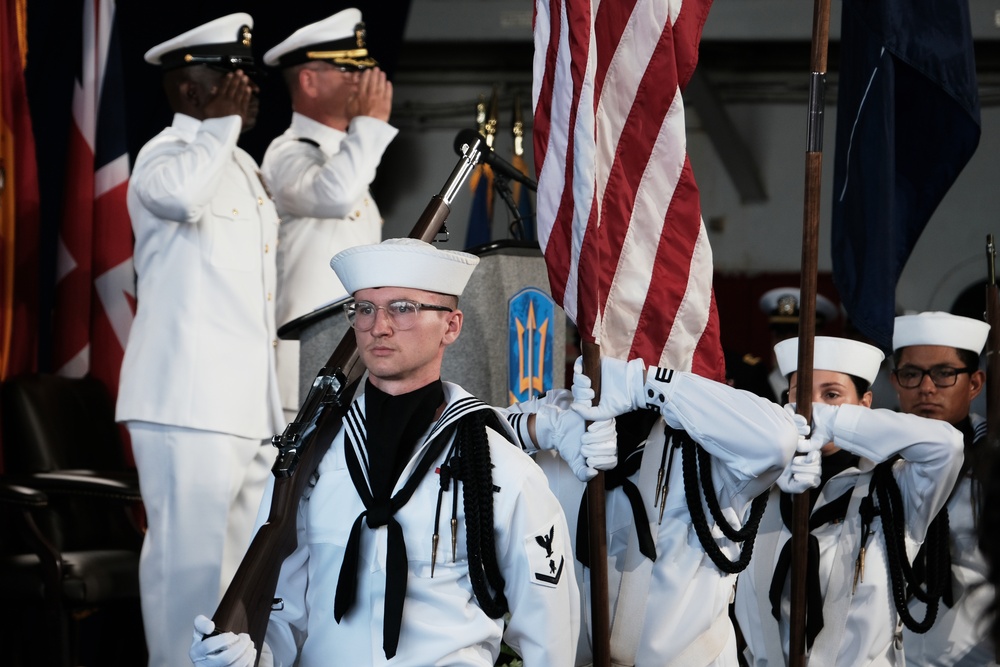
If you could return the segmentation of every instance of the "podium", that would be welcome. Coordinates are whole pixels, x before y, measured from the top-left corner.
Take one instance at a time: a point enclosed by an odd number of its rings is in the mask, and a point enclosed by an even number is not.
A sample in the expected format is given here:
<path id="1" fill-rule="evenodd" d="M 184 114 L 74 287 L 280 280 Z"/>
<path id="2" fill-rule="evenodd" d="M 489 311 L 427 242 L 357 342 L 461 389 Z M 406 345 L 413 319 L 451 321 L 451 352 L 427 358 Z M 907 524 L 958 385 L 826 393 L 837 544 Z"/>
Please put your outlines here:
<path id="1" fill-rule="evenodd" d="M 537 244 L 514 241 L 500 241 L 468 250 L 481 258 L 458 304 L 465 316 L 460 337 L 445 351 L 441 379 L 459 384 L 472 394 L 490 405 L 505 406 L 565 386 L 566 317 L 564 312 L 551 298 L 545 262 Z M 351 330 L 342 309 L 351 299 L 343 299 L 284 324 L 277 333 L 283 340 L 300 340 L 299 395 L 304 398 L 317 374 L 341 340 Z"/>

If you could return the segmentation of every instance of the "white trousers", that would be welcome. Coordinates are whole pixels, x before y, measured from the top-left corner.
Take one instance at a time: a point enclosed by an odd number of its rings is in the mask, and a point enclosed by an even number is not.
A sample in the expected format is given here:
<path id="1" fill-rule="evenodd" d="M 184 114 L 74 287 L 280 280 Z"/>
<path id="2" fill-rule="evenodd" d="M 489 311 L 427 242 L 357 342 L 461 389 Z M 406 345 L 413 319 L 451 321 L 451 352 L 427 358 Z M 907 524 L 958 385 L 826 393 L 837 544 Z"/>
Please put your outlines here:
<path id="1" fill-rule="evenodd" d="M 187 654 L 192 640 L 193 620 L 198 613 L 211 617 L 234 575 L 249 543 L 266 481 L 276 454 L 275 448 L 258 440 L 219 433 L 135 421 L 128 423 L 148 524 L 140 559 L 140 581 L 141 603 L 150 667 L 178 667 L 191 664 Z"/>

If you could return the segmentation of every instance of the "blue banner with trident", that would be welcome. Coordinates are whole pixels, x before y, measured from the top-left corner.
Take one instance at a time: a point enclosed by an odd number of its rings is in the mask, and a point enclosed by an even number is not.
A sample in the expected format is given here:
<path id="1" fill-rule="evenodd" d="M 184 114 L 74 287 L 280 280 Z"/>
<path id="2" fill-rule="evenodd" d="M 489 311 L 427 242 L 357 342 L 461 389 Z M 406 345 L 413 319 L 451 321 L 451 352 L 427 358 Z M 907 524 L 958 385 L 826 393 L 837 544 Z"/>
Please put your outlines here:
<path id="1" fill-rule="evenodd" d="M 553 387 L 554 314 L 556 305 L 550 296 L 537 288 L 529 287 L 518 292 L 509 301 L 508 318 L 509 364 L 508 377 L 509 403 L 521 402 L 543 394 Z"/>

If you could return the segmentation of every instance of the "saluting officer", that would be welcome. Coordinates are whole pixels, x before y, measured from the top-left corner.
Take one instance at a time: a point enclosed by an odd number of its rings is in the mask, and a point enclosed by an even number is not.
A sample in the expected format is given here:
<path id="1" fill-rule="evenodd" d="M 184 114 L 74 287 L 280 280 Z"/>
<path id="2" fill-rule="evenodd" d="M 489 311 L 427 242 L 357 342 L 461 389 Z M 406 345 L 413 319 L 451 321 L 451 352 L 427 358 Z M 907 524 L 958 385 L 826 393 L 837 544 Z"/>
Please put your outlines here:
<path id="1" fill-rule="evenodd" d="M 127 203 L 135 238 L 134 263 L 137 276 L 137 310 L 122 364 L 116 419 L 126 422 L 131 437 L 148 523 L 140 563 L 141 602 L 151 666 L 174 667 L 185 662 L 192 615 L 217 604 L 246 549 L 275 449 L 263 445 L 282 425 L 276 373 L 274 303 L 278 217 L 252 158 L 236 146 L 240 134 L 254 125 L 258 108 L 251 47 L 252 17 L 240 13 L 218 18 L 149 49 L 145 61 L 161 67 L 166 95 L 175 114 L 172 124 L 147 143 L 139 153 L 130 178 Z"/>
<path id="2" fill-rule="evenodd" d="M 339 279 L 330 275 L 328 259 L 341 250 L 357 245 L 377 243 L 381 240 L 382 218 L 369 189 L 386 148 L 399 131 L 389 124 L 393 87 L 368 51 L 366 29 L 359 9 L 350 8 L 299 29 L 264 54 L 265 64 L 280 69 L 291 96 L 293 113 L 290 127 L 273 141 L 264 156 L 262 169 L 282 218 L 278 256 L 279 286 L 276 309 L 279 326 L 348 295 Z M 283 407 L 290 422 L 299 409 L 299 342 L 282 340 L 277 348 Z"/>

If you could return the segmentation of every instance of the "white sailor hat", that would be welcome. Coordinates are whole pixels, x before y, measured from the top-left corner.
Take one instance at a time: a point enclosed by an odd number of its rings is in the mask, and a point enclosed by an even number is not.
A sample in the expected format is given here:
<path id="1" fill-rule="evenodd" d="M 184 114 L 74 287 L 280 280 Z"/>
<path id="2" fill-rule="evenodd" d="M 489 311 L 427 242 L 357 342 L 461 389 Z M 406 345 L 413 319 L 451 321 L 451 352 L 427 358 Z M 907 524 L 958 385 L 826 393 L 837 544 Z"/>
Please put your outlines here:
<path id="1" fill-rule="evenodd" d="M 800 289 L 795 287 L 780 287 L 769 290 L 760 298 L 759 306 L 772 325 L 785 325 L 798 324 L 799 320 L 800 298 Z M 837 318 L 837 310 L 832 301 L 820 294 L 816 294 L 816 326 L 820 326 Z"/>
<path id="2" fill-rule="evenodd" d="M 199 26 L 149 49 L 144 56 L 145 61 L 151 64 L 160 65 L 166 70 L 193 65 L 202 64 L 233 70 L 240 69 L 251 73 L 255 68 L 251 49 L 253 20 L 248 13 L 235 13 L 214 20 Z"/>
<path id="3" fill-rule="evenodd" d="M 458 296 L 462 293 L 473 271 L 479 262 L 479 257 L 464 252 L 439 249 L 415 238 L 386 239 L 381 243 L 351 247 L 336 254 L 330 261 L 331 266 L 349 294 L 353 294 L 362 289 L 384 287 L 404 287 Z"/>
<path id="4" fill-rule="evenodd" d="M 369 56 L 366 44 L 367 33 L 362 18 L 361 11 L 355 8 L 348 8 L 322 20 L 300 28 L 283 41 L 266 52 L 263 59 L 266 65 L 284 68 L 304 63 L 313 60 L 323 60 L 346 70 L 357 71 L 376 66 L 377 62 Z"/>
<path id="5" fill-rule="evenodd" d="M 813 369 L 838 372 L 862 378 L 870 384 L 874 382 L 884 357 L 883 352 L 874 346 L 855 340 L 837 337 L 817 336 L 814 340 Z M 798 366 L 798 338 L 791 338 L 775 344 L 774 351 L 781 374 L 787 376 L 796 371 Z"/>
<path id="6" fill-rule="evenodd" d="M 925 312 L 917 314 L 895 317 L 893 337 L 893 351 L 916 345 L 937 345 L 972 351 L 976 354 L 980 354 L 986 342 L 990 327 L 986 322 L 945 312 Z"/>

